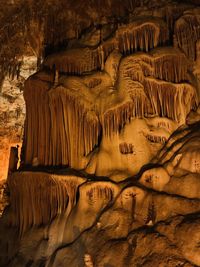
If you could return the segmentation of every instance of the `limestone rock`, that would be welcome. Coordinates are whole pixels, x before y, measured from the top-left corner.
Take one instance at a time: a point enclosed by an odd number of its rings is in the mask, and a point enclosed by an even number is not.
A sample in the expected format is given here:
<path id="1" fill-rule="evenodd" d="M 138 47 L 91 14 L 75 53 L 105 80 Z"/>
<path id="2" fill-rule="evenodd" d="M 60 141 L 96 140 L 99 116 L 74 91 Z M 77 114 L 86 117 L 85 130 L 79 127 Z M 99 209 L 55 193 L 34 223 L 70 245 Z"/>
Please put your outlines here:
<path id="1" fill-rule="evenodd" d="M 14 79 L 6 77 L 2 86 L 0 94 L 0 180 L 6 179 L 8 174 L 8 169 L 10 153 L 11 147 L 15 147 L 18 144 L 21 148 L 22 143 L 23 133 L 25 114 L 26 113 L 24 100 L 23 96 L 23 92 L 24 82 L 36 69 L 36 56 L 25 56 L 20 75 L 19 79 Z"/>
<path id="2" fill-rule="evenodd" d="M 104 16 L 100 16 L 89 0 L 87 14 L 91 14 L 86 24 L 76 27 L 72 25 L 68 30 L 71 34 L 61 47 L 53 29 L 44 37 L 46 41 L 52 40 L 52 50 L 36 73 L 30 76 L 25 82 L 24 95 L 26 106 L 26 115 L 20 168 L 17 170 L 15 158 L 11 156 L 7 184 L 1 196 L 1 206 L 7 204 L 0 219 L 0 267 L 113 267 L 138 266 L 155 267 L 200 266 L 200 154 L 199 85 L 200 9 L 192 4 L 169 1 L 124 1 L 124 9 L 120 7 L 111 17 L 106 14 L 113 6 L 113 1 L 101 1 L 104 8 Z M 67 13 L 70 19 L 76 13 L 68 7 Z M 53 23 L 60 20 L 55 13 Z M 82 22 L 81 16 L 73 19 Z M 92 17 L 95 22 L 88 25 Z"/>

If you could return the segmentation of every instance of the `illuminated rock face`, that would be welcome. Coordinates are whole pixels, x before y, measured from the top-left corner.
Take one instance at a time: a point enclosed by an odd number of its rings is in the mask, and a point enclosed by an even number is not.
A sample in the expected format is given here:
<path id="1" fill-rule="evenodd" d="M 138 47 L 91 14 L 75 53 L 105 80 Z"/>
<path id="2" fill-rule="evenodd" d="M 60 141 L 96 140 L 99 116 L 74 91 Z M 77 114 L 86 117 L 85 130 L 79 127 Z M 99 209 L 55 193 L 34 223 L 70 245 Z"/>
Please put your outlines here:
<path id="1" fill-rule="evenodd" d="M 26 104 L 26 118 L 21 171 L 11 173 L 8 178 L 9 199 L 10 205 L 5 211 L 1 219 L 0 235 L 4 237 L 1 243 L 0 258 L 0 266 L 17 267 L 25 266 L 66 267 L 95 266 L 99 267 L 152 266 L 183 266 L 187 267 L 200 266 L 200 153 L 199 68 L 198 33 L 185 43 L 181 26 L 187 24 L 199 31 L 198 9 L 183 13 L 186 6 L 176 7 L 161 10 L 151 18 L 147 17 L 130 18 L 130 22 L 113 27 L 114 30 L 99 42 L 97 32 L 85 34 L 79 40 L 70 43 L 70 47 L 67 51 L 51 55 L 46 58 L 40 71 L 28 78 L 25 84 L 24 96 Z M 161 19 L 166 16 L 166 23 Z M 175 14 L 169 10 L 177 10 Z M 185 31 L 189 32 L 186 26 Z"/>
<path id="2" fill-rule="evenodd" d="M 119 26 L 114 35 L 104 41 L 96 48 L 73 48 L 61 53 L 50 56 L 45 60 L 43 70 L 28 79 L 26 83 L 24 95 L 27 108 L 27 114 L 25 126 L 25 141 L 24 145 L 25 151 L 24 163 L 31 165 L 36 158 L 39 166 L 66 166 L 100 176 L 107 176 L 117 181 L 137 173 L 143 165 L 148 163 L 155 155 L 175 129 L 186 122 L 186 118 L 191 110 L 196 110 L 198 103 L 198 93 L 190 75 L 191 65 L 185 54 L 177 48 L 169 47 L 155 48 L 160 45 L 165 45 L 169 37 L 167 26 L 163 21 L 156 19 L 138 20 L 126 25 Z"/>
<path id="3" fill-rule="evenodd" d="M 24 82 L 31 74 L 35 72 L 36 68 L 36 62 L 37 60 L 35 56 L 24 56 L 24 60 L 21 71 L 19 79 L 16 78 L 6 77 L 2 85 L 0 95 L 0 215 L 7 204 L 7 200 L 3 192 L 6 185 L 6 181 L 9 171 L 15 169 L 15 167 L 19 167 L 19 163 L 16 159 L 20 159 L 20 153 L 22 144 L 24 123 L 25 115 L 25 104 L 23 96 L 23 92 Z M 17 147 L 15 146 L 19 146 L 17 155 L 15 160 L 11 151 Z"/>
<path id="4" fill-rule="evenodd" d="M 23 127 L 25 115 L 25 105 L 23 97 L 23 94 L 17 86 L 20 82 L 14 81 L 7 79 L 3 85 L 3 91 L 0 96 L 0 180 L 3 180 L 7 178 L 9 161 L 10 151 L 11 146 L 16 146 L 17 144 L 21 144 L 22 140 L 23 131 Z M 5 90 L 9 88 L 11 90 Z M 12 84 L 12 89 L 10 88 Z"/>
<path id="5" fill-rule="evenodd" d="M 25 104 L 23 96 L 23 92 L 24 82 L 31 74 L 35 72 L 36 68 L 36 56 L 25 56 L 20 75 L 19 79 L 13 79 L 10 77 L 6 77 L 1 88 L 0 97 L 0 180 L 5 180 L 7 177 L 9 165 L 10 151 L 11 147 L 15 147 L 17 145 L 22 146 L 23 129 L 25 116 Z"/>
<path id="6" fill-rule="evenodd" d="M 199 166 L 200 158 L 200 124 L 196 123 L 190 126 L 179 128 L 169 139 L 154 160 L 154 164 L 143 169 L 141 174 L 120 183 L 100 179 L 96 182 L 95 177 L 90 177 L 67 170 L 56 174 L 50 172 L 33 171 L 15 172 L 8 178 L 8 185 L 10 189 L 10 207 L 3 216 L 1 234 L 7 231 L 3 244 L 10 243 L 10 248 L 0 252 L 0 264 L 6 264 L 6 259 L 13 258 L 7 266 L 26 266 L 32 262 L 32 266 L 78 266 L 158 266 L 162 264 L 173 266 L 180 264 L 187 266 L 200 266 L 200 252 L 198 244 L 200 236 L 199 228 L 200 224 L 200 170 Z M 11 235 L 16 238 L 13 246 L 9 240 Z"/>

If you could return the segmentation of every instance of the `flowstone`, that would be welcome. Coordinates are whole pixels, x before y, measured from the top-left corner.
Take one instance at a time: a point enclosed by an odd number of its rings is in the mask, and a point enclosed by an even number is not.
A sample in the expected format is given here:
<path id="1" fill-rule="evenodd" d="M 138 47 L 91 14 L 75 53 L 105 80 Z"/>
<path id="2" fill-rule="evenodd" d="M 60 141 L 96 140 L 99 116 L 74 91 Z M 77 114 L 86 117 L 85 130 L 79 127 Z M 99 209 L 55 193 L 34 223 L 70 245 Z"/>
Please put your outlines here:
<path id="1" fill-rule="evenodd" d="M 77 40 L 70 40 L 66 50 L 47 56 L 40 70 L 25 81 L 24 95 L 26 107 L 25 131 L 22 150 L 21 166 L 19 170 L 10 174 L 7 181 L 9 193 L 9 204 L 0 219 L 0 234 L 2 238 L 0 244 L 0 266 L 5 267 L 81 267 L 170 266 L 168 267 L 182 266 L 187 267 L 200 266 L 200 175 L 199 66 L 200 11 L 184 4 L 179 6 L 173 3 L 164 7 L 154 8 L 149 10 L 137 8 L 127 22 L 102 26 L 101 30 L 93 28 L 87 31 Z"/>

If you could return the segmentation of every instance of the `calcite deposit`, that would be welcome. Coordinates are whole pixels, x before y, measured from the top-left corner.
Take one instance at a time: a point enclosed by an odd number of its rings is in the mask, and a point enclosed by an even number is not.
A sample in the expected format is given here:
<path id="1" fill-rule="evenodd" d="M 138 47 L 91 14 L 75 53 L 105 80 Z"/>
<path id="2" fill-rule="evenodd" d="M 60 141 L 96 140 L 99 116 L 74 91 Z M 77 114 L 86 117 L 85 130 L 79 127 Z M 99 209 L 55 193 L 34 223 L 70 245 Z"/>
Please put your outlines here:
<path id="1" fill-rule="evenodd" d="M 18 170 L 10 169 L 4 194 L 7 205 L 0 220 L 0 266 L 5 267 L 119 267 L 138 266 L 155 267 L 200 266 L 200 108 L 199 104 L 200 68 L 200 9 L 193 3 L 177 3 L 170 1 L 158 5 L 155 1 L 141 1 L 141 4 L 134 7 L 128 15 L 116 22 L 108 23 L 108 18 L 104 18 L 105 22 L 99 27 L 92 25 L 84 30 L 78 38 L 70 38 L 64 50 L 49 54 L 44 60 L 39 70 L 25 81 L 23 93 L 26 105 L 26 114 L 20 166 Z"/>
<path id="2" fill-rule="evenodd" d="M 26 81 L 24 95 L 27 106 L 27 114 L 25 126 L 25 135 L 24 146 L 25 150 L 24 163 L 31 165 L 36 158 L 39 166 L 69 166 L 75 169 L 84 170 L 88 173 L 100 176 L 107 176 L 115 180 L 120 180 L 138 172 L 143 165 L 149 162 L 175 129 L 186 122 L 187 115 L 198 107 L 198 91 L 190 75 L 191 69 L 191 63 L 186 56 L 180 49 L 172 47 L 153 48 L 161 43 L 165 43 L 167 38 L 167 27 L 163 22 L 153 20 L 149 21 L 142 20 L 126 24 L 130 37 L 127 37 L 126 26 L 120 26 L 112 38 L 113 44 L 112 51 L 107 52 L 104 42 L 97 48 L 73 48 L 61 53 L 50 56 L 44 61 L 44 68 Z M 123 153 L 122 144 L 126 144 L 132 147 L 132 153 Z M 129 43 L 139 40 L 133 50 Z M 149 54 L 141 51 L 148 51 L 148 47 L 152 48 Z M 142 37 L 134 37 L 138 31 Z"/>

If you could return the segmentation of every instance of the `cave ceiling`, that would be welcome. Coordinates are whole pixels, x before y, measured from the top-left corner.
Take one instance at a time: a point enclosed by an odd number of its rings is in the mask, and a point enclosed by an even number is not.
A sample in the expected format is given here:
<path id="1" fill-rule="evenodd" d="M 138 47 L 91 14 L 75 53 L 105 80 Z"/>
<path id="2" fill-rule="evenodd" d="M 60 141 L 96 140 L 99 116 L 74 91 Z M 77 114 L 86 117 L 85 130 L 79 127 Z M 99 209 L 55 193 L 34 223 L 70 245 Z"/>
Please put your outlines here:
<path id="1" fill-rule="evenodd" d="M 174 14 L 175 19 L 180 16 L 180 12 L 175 12 L 176 7 L 181 6 L 181 10 L 199 6 L 199 1 L 163 1 L 145 1 L 131 0 L 117 1 L 112 0 L 94 1 L 90 0 L 84 1 L 65 1 L 61 0 L 47 1 L 36 1 L 31 0 L 27 1 L 18 1 L 1 1 L 0 22 L 0 42 L 1 40 L 0 58 L 1 74 L 2 78 L 6 75 L 19 75 L 20 67 L 22 63 L 24 54 L 31 53 L 36 55 L 38 59 L 38 65 L 40 65 L 43 59 L 47 55 L 59 50 L 64 49 L 68 46 L 69 40 L 80 38 L 81 34 L 85 32 L 89 28 L 93 27 L 98 28 L 107 23 L 112 24 L 127 22 L 132 16 L 163 16 L 164 20 L 170 16 L 170 12 Z M 164 8 L 167 4 L 169 7 Z"/>

